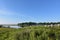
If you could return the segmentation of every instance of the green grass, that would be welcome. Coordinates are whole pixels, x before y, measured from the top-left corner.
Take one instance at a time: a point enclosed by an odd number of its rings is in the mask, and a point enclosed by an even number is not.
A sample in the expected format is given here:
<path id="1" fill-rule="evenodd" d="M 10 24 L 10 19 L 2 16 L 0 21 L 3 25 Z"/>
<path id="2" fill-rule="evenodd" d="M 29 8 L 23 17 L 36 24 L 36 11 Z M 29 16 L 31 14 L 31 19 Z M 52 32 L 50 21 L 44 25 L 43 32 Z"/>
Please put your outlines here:
<path id="1" fill-rule="evenodd" d="M 0 40 L 60 40 L 60 28 L 56 27 L 51 27 L 53 28 L 49 27 L 37 26 L 31 26 L 33 27 L 28 27 L 16 29 L 12 28 L 0 28 Z"/>

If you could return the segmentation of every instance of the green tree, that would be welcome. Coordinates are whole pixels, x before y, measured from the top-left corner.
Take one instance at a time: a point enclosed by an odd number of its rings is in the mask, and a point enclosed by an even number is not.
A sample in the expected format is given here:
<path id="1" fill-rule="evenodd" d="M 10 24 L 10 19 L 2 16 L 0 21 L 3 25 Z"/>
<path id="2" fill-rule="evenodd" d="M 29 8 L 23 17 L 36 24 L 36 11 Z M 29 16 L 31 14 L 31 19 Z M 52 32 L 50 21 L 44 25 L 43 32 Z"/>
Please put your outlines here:
<path id="1" fill-rule="evenodd" d="M 0 25 L 0 28 L 4 27 L 2 26 L 4 25 Z"/>
<path id="2" fill-rule="evenodd" d="M 26 22 L 22 23 L 18 23 L 18 26 L 23 27 L 35 25 L 37 25 L 37 23 L 33 22 Z"/>

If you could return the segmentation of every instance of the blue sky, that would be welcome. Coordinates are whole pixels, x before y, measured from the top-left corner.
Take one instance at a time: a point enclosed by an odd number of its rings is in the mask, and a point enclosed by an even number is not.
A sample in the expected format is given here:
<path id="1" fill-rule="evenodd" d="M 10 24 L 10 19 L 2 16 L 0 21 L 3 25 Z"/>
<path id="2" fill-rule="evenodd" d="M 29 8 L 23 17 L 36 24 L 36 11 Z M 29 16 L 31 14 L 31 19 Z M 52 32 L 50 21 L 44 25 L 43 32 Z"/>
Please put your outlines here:
<path id="1" fill-rule="evenodd" d="M 60 0 L 0 0 L 0 24 L 12 24 L 10 23 L 14 24 L 13 23 L 26 22 L 30 22 L 28 21 L 35 22 L 56 22 L 60 21 Z"/>

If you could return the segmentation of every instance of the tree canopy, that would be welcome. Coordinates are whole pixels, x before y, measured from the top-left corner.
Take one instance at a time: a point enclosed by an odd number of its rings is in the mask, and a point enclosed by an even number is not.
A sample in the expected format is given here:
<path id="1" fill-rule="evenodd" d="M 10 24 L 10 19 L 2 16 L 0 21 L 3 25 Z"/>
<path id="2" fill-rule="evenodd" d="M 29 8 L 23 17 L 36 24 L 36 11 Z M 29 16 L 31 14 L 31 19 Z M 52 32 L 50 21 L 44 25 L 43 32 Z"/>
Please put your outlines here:
<path id="1" fill-rule="evenodd" d="M 60 24 L 60 22 L 42 22 L 44 23 L 40 22 L 39 23 L 33 22 L 25 22 L 21 23 L 18 23 L 18 26 L 23 27 L 35 25 L 49 25 L 54 24 L 52 25 L 59 24 Z"/>

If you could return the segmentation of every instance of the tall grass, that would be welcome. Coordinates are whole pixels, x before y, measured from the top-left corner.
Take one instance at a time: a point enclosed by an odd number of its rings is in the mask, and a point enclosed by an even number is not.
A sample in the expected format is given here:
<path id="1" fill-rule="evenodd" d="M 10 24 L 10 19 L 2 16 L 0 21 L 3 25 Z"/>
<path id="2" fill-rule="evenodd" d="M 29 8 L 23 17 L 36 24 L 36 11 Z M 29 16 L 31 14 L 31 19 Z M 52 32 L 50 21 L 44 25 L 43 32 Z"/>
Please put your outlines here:
<path id="1" fill-rule="evenodd" d="M 31 26 L 33 27 L 20 28 L 18 29 L 6 28 L 0 28 L 0 40 L 60 40 L 60 28 L 56 27 L 51 27 L 53 28 L 47 27 L 42 27 L 44 26 L 40 27 L 40 26 L 35 27 Z"/>

